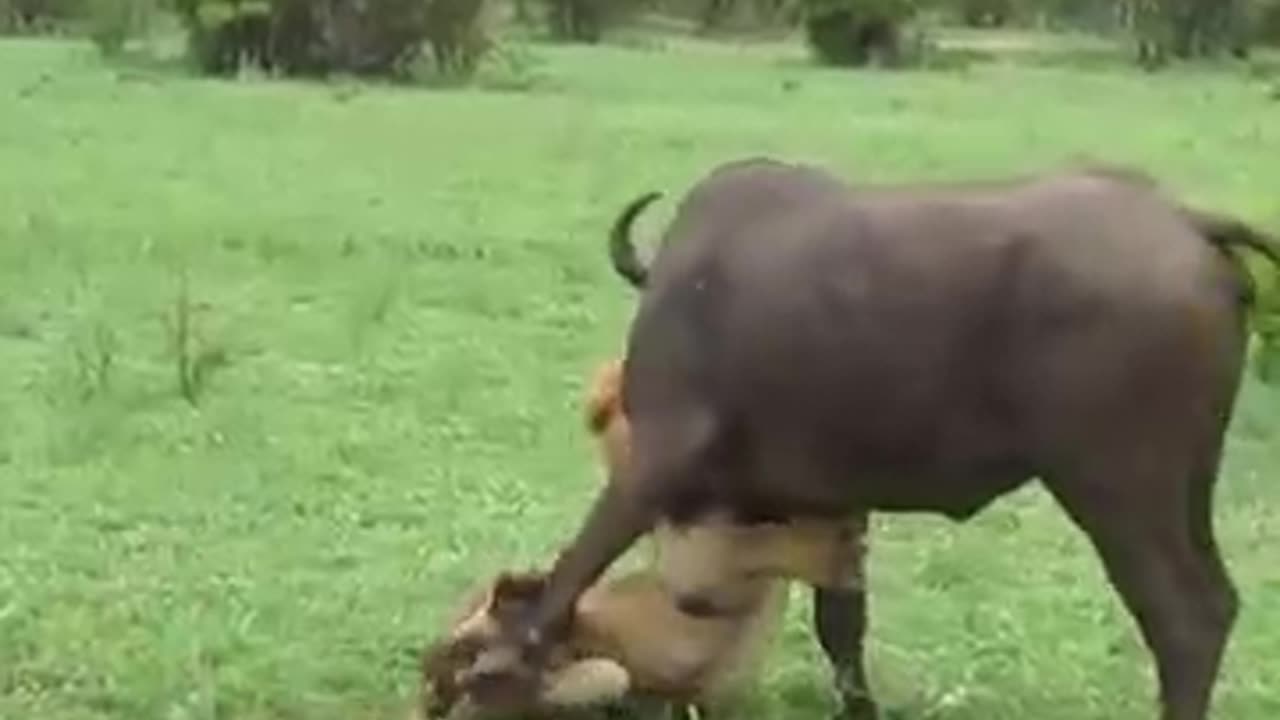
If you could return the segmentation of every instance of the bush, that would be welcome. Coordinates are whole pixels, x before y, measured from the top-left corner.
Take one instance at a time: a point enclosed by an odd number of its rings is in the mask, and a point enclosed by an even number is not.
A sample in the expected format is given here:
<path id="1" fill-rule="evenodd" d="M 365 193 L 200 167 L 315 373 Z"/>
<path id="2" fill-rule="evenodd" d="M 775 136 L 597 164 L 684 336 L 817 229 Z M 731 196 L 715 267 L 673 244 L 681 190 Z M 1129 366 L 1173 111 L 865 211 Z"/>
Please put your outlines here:
<path id="1" fill-rule="evenodd" d="M 602 24 L 598 6 L 590 0 L 546 0 L 547 21 L 553 38 L 560 40 L 594 43 L 599 41 L 602 31 Z"/>
<path id="2" fill-rule="evenodd" d="M 330 0 L 319 4 L 323 8 L 307 25 L 320 25 L 320 36 L 313 39 L 321 41 L 321 72 L 343 72 L 363 76 L 403 76 L 420 54 L 428 33 L 427 20 L 430 3 L 423 0 L 374 0 L 367 2 L 352 0 Z"/>
<path id="3" fill-rule="evenodd" d="M 437 73 L 447 77 L 468 77 L 473 74 L 480 59 L 493 47 L 487 34 L 483 15 L 486 9 L 484 0 L 430 0 L 427 17 L 427 40 L 431 47 Z"/>
<path id="4" fill-rule="evenodd" d="M 1013 0 L 960 0 L 959 14 L 966 25 L 973 27 L 1000 27 L 1006 24 L 1014 12 Z"/>
<path id="5" fill-rule="evenodd" d="M 911 0 L 806 0 L 801 9 L 808 43 L 816 58 L 824 64 L 839 66 L 863 66 L 874 62 L 886 66 L 897 66 L 901 60 L 901 28 L 914 14 L 915 8 Z"/>
<path id="6" fill-rule="evenodd" d="M 633 13 L 645 4 L 645 0 L 543 0 L 546 7 L 546 17 L 551 35 L 556 40 L 589 43 L 598 43 L 607 27 L 617 24 Z"/>
<path id="7" fill-rule="evenodd" d="M 0 32 L 9 33 L 30 33 L 49 32 L 74 20 L 83 14 L 83 0 L 0 0 Z"/>
<path id="8" fill-rule="evenodd" d="M 128 40 L 144 32 L 148 29 L 151 16 L 154 10 L 153 0 L 88 0 L 88 33 L 95 44 L 104 55 L 110 56 L 118 53 L 123 49 Z"/>
<path id="9" fill-rule="evenodd" d="M 470 74 L 489 45 L 484 33 L 485 0 L 178 0 L 180 12 L 187 25 L 189 50 L 203 72 L 226 75 L 250 64 L 263 70 L 298 76 L 322 76 L 338 72 L 364 76 L 405 77 L 422 53 L 424 44 L 431 44 L 438 71 L 451 75 Z"/>
<path id="10" fill-rule="evenodd" d="M 1239 57 L 1247 56 L 1249 34 L 1247 30 L 1249 10 L 1244 0 L 1146 0 L 1126 7 L 1131 15 L 1129 23 L 1137 41 L 1139 62 L 1148 67 L 1159 67 L 1172 58 L 1187 59 L 1212 57 L 1227 51 Z"/>
<path id="11" fill-rule="evenodd" d="M 225 0 L 178 0 L 177 8 L 187 30 L 189 55 L 203 72 L 218 75 L 231 74 L 246 64 L 255 64 L 264 69 L 271 69 L 273 59 L 270 52 L 270 41 L 273 6 L 264 0 L 255 1 Z"/>
<path id="12" fill-rule="evenodd" d="M 667 0 L 659 6 L 666 12 L 681 15 L 697 22 L 699 30 L 705 32 L 723 29 L 747 29 L 754 30 L 786 26 L 785 20 L 795 0 L 702 0 L 697 4 L 684 0 L 684 8 L 679 7 L 680 3 Z"/>
<path id="13" fill-rule="evenodd" d="M 1253 29 L 1253 38 L 1260 44 L 1275 47 L 1280 47 L 1280 0 L 1269 0 L 1255 4 L 1254 15 L 1251 22 Z"/>

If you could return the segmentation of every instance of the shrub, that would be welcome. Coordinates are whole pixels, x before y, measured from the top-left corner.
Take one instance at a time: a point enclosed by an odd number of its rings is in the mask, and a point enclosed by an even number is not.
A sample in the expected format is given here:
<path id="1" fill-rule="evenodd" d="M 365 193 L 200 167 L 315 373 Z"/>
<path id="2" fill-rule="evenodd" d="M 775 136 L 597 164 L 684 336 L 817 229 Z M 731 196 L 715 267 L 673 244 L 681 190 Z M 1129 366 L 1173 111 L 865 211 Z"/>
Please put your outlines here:
<path id="1" fill-rule="evenodd" d="M 888 66 L 899 65 L 901 58 L 901 32 L 903 24 L 914 14 L 915 8 L 911 0 L 806 0 L 801 8 L 807 41 L 816 58 L 824 64 L 839 66 L 862 66 L 874 62 Z"/>
<path id="2" fill-rule="evenodd" d="M 154 10 L 153 0 L 88 0 L 87 12 L 88 32 L 93 42 L 104 55 L 114 55 L 123 49 L 128 40 L 147 30 L 151 16 Z"/>
<path id="3" fill-rule="evenodd" d="M 479 61 L 491 48 L 492 44 L 485 30 L 484 13 L 486 8 L 484 0 L 430 0 L 426 22 L 427 40 L 431 47 L 437 72 L 446 77 L 468 77 L 473 74 Z"/>
<path id="4" fill-rule="evenodd" d="M 251 1 L 231 0 L 177 0 L 177 8 L 187 30 L 189 55 L 202 71 L 211 74 L 230 74 L 249 62 L 269 70 L 271 58 L 269 48 L 271 17 L 273 7 L 264 0 Z"/>
<path id="5" fill-rule="evenodd" d="M 699 31 L 706 32 L 726 29 L 735 30 L 739 29 L 756 30 L 785 27 L 786 19 L 794 4 L 794 0 L 699 0 L 695 3 L 688 0 L 657 0 L 659 8 L 665 13 L 696 21 Z"/>
<path id="6" fill-rule="evenodd" d="M 423 0 L 373 0 L 369 2 L 357 2 L 353 0 L 331 0 L 321 4 L 322 9 L 315 21 L 321 28 L 320 39 L 323 43 L 323 70 L 327 72 L 343 72 L 366 76 L 402 76 L 421 53 L 427 34 L 427 16 L 430 3 Z"/>
<path id="7" fill-rule="evenodd" d="M 1259 44 L 1275 47 L 1280 47 L 1280 0 L 1266 0 L 1255 5 L 1254 12 L 1254 18 L 1252 18 L 1253 36 Z"/>
<path id="8" fill-rule="evenodd" d="M 961 18 L 965 24 L 974 27 L 992 26 L 997 27 L 1003 26 L 1010 18 L 1014 11 L 1013 0 L 961 0 L 959 10 Z"/>
<path id="9" fill-rule="evenodd" d="M 546 7 L 546 17 L 551 35 L 557 40 L 590 43 L 599 42 L 608 26 L 617 24 L 645 4 L 645 0 L 543 0 Z"/>
<path id="10" fill-rule="evenodd" d="M 429 42 L 439 71 L 449 75 L 469 74 L 489 45 L 484 33 L 485 0 L 178 0 L 180 11 L 187 24 L 189 51 L 205 73 L 228 74 L 246 65 L 297 76 L 321 76 L 339 72 L 363 76 L 405 77 Z"/>
<path id="11" fill-rule="evenodd" d="M 1139 63 L 1149 67 L 1157 67 L 1166 63 L 1170 58 L 1185 59 L 1211 57 L 1227 51 L 1239 57 L 1247 56 L 1249 8 L 1243 0 L 1142 0 L 1124 5 L 1130 16 L 1129 24 L 1137 42 Z"/>
<path id="12" fill-rule="evenodd" d="M 602 23 L 598 5 L 590 0 L 546 0 L 547 19 L 552 37 L 559 40 L 593 43 L 599 41 L 602 33 Z"/>
<path id="13" fill-rule="evenodd" d="M 11 33 L 28 33 L 49 32 L 74 20 L 83 13 L 82 0 L 0 0 L 0 32 Z"/>

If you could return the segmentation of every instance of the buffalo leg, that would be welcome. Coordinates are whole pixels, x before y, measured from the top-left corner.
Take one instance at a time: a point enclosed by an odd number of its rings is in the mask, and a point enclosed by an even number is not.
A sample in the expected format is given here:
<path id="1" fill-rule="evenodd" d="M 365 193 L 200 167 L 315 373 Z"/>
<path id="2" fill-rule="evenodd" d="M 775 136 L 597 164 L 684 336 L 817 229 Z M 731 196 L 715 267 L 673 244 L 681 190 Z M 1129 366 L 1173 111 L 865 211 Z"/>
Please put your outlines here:
<path id="1" fill-rule="evenodd" d="M 813 591 L 814 623 L 818 640 L 832 668 L 841 705 L 841 717 L 857 720 L 872 720 L 877 717 L 878 711 L 867 681 L 864 665 L 864 643 L 867 619 L 867 601 L 864 589 L 829 589 L 817 587 Z"/>
<path id="2" fill-rule="evenodd" d="M 651 499 L 635 491 L 632 483 L 611 478 L 594 502 L 578 535 L 559 555 L 552 569 L 543 595 L 535 609 L 521 642 L 538 655 L 545 647 L 548 631 L 557 636 L 565 630 L 574 604 L 583 591 L 600 576 L 603 571 L 654 523 L 656 510 Z"/>
<path id="3" fill-rule="evenodd" d="M 1104 563 L 1108 577 L 1136 621 L 1156 663 L 1162 720 L 1205 720 L 1226 642 L 1237 612 L 1236 594 L 1212 537 L 1210 496 L 1217 462 L 1200 465 L 1175 460 L 1177 453 L 1170 453 L 1164 462 L 1153 458 L 1085 476 L 1070 477 L 1049 485 L 1058 500 L 1090 539 Z"/>
<path id="4" fill-rule="evenodd" d="M 1213 492 L 1217 481 L 1220 452 L 1220 447 L 1199 470 L 1191 488 L 1189 519 L 1193 541 L 1202 561 L 1210 583 L 1220 591 L 1213 598 L 1218 605 L 1219 614 L 1230 618 L 1232 625 L 1238 612 L 1239 602 L 1237 591 L 1221 555 L 1215 536 L 1213 518 Z"/>
<path id="5" fill-rule="evenodd" d="M 673 497 L 684 497 L 708 472 L 702 464 L 714 437 L 715 425 L 707 412 L 694 409 L 683 412 L 667 414 L 655 419 L 632 417 L 632 449 L 623 465 L 610 469 L 610 478 L 596 499 L 575 536 L 559 555 L 552 568 L 543 594 L 532 614 L 526 619 L 519 642 L 531 656 L 537 657 L 545 650 L 548 631 L 563 630 L 580 594 L 668 510 Z"/>
<path id="6" fill-rule="evenodd" d="M 858 579 L 858 586 L 851 588 L 831 588 L 813 587 L 813 621 L 818 641 L 832 669 L 841 707 L 839 716 L 853 720 L 872 720 L 878 716 L 878 710 L 866 678 L 864 645 L 867 625 L 866 562 L 870 526 L 868 513 L 861 513 L 851 521 L 850 529 L 857 534 L 849 540 L 858 546 L 854 574 Z"/>

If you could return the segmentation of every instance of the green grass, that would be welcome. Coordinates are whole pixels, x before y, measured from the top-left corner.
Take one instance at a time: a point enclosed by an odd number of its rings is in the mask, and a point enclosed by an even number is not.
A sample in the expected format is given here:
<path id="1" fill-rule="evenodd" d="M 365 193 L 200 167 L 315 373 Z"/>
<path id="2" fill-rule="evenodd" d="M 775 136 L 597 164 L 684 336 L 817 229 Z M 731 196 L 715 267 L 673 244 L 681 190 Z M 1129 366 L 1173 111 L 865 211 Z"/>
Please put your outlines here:
<path id="1" fill-rule="evenodd" d="M 810 69 L 797 50 L 680 44 L 666 49 L 533 49 L 537 81 L 530 92 L 457 91 L 196 80 L 168 72 L 106 69 L 85 45 L 10 41 L 0 44 L 0 716 L 6 720 L 400 718 L 413 684 L 413 656 L 472 580 L 506 567 L 545 563 L 575 528 L 600 479 L 577 410 L 587 372 L 618 351 L 634 296 L 605 264 L 604 229 L 625 200 L 654 187 L 678 193 L 716 162 L 759 152 L 820 162 L 859 179 L 953 178 L 1041 168 L 1080 155 L 1141 164 L 1193 199 L 1274 224 L 1280 205 L 1280 110 L 1263 81 L 1195 69 L 1154 75 L 991 64 L 954 72 L 851 74 Z M 963 720 L 1153 718 L 1149 659 L 1086 544 L 1038 489 L 1029 488 L 961 528 L 931 517 L 880 518 L 874 536 L 872 662 L 875 686 L 896 718 Z M 1245 602 L 1219 685 L 1217 718 L 1270 720 L 1280 714 L 1280 443 L 1277 393 L 1248 384 L 1235 422 L 1217 516 L 1223 544 Z M 799 590 L 757 704 L 759 718 L 810 718 L 831 707 L 826 672 L 808 629 L 808 596 Z M 172 321 L 181 275 L 190 278 L 192 354 L 225 352 L 230 364 L 211 373 L 197 408 L 178 395 Z M 642 224 L 651 232 L 670 205 Z"/>

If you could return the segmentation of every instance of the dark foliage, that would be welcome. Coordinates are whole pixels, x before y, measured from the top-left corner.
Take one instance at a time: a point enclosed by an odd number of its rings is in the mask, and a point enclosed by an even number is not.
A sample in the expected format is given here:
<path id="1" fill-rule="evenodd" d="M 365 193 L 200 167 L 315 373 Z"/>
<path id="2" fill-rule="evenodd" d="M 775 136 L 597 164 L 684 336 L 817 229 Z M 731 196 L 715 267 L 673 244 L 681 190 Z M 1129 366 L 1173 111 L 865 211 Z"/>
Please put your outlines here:
<path id="1" fill-rule="evenodd" d="M 1250 20 L 1251 31 L 1251 39 L 1258 44 L 1274 47 L 1280 47 L 1280 0 L 1264 0 L 1255 4 Z"/>
<path id="2" fill-rule="evenodd" d="M 0 0 L 0 33 L 28 34 L 52 32 L 61 26 L 82 16 L 84 11 L 84 4 L 82 0 Z"/>
<path id="3" fill-rule="evenodd" d="M 548 25 L 553 37 L 559 40 L 589 43 L 594 43 L 600 40 L 603 29 L 603 21 L 601 4 L 592 0 L 546 0 Z"/>
<path id="4" fill-rule="evenodd" d="M 545 8 L 545 16 L 550 33 L 554 39 L 567 42 L 598 43 L 611 26 L 617 25 L 638 10 L 650 4 L 650 0 L 542 0 Z"/>
<path id="5" fill-rule="evenodd" d="M 190 51 L 201 69 L 209 74 L 229 74 L 245 66 L 296 76 L 321 76 L 339 72 L 363 76 L 403 77 L 421 55 L 424 45 L 430 45 L 439 70 L 447 74 L 469 73 L 487 47 L 481 27 L 484 0 L 179 0 L 179 10 L 187 26 Z"/>
<path id="6" fill-rule="evenodd" d="M 999 27 L 1005 25 L 1010 19 L 1014 13 L 1014 0 L 960 0 L 958 9 L 962 21 L 967 25 L 974 27 Z"/>
<path id="7" fill-rule="evenodd" d="M 155 0 L 86 0 L 85 9 L 89 37 L 105 56 L 113 56 L 122 51 L 130 39 L 146 31 L 151 17 L 156 9 Z"/>
<path id="8" fill-rule="evenodd" d="M 822 63 L 837 66 L 863 66 L 874 63 L 884 66 L 898 65 L 901 58 L 901 33 L 903 24 L 914 14 L 914 6 L 904 0 L 807 0 L 802 9 L 804 26 L 808 43 L 816 58 Z"/>
<path id="9" fill-rule="evenodd" d="M 437 70 L 444 75 L 455 77 L 470 75 L 481 57 L 490 49 L 491 44 L 484 30 L 483 17 L 485 6 L 484 0 L 430 0 L 426 20 L 427 40 L 432 49 Z"/>
<path id="10" fill-rule="evenodd" d="M 697 8 L 695 18 L 701 31 L 711 31 L 734 25 L 754 27 L 784 26 L 794 4 L 794 0 L 702 0 L 701 6 Z"/>
<path id="11" fill-rule="evenodd" d="M 270 44 L 272 19 L 270 6 L 266 2 L 251 3 L 199 0 L 180 0 L 178 7 L 187 29 L 189 51 L 202 71 L 211 74 L 231 74 L 243 65 L 253 65 L 265 70 L 271 67 Z"/>
<path id="12" fill-rule="evenodd" d="M 1248 8 L 1243 0 L 1127 0 L 1119 7 L 1135 37 L 1139 64 L 1149 68 L 1162 66 L 1172 59 L 1188 59 L 1209 57 L 1227 52 L 1242 57 L 1248 54 Z"/>

